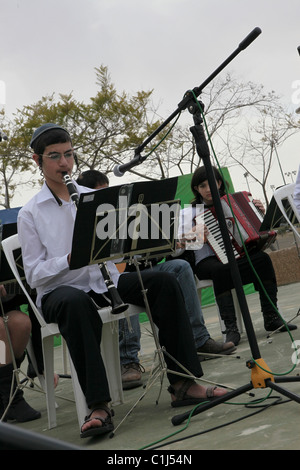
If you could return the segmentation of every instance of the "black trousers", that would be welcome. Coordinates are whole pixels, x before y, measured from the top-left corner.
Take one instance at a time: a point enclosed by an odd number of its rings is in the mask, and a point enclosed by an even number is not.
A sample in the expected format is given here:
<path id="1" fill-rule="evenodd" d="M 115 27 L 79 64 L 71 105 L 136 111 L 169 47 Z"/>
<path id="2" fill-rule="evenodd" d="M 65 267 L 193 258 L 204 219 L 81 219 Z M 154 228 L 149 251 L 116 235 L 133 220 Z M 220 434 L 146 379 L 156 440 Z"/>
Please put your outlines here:
<path id="1" fill-rule="evenodd" d="M 224 264 L 215 256 L 211 256 L 199 262 L 196 266 L 194 272 L 200 280 L 209 279 L 213 280 L 214 290 L 216 296 L 234 288 L 233 280 L 232 280 L 229 263 Z M 276 277 L 271 259 L 267 253 L 260 251 L 250 255 L 251 262 L 257 274 L 263 283 L 267 281 L 277 288 Z M 256 290 L 261 290 L 260 285 L 254 272 L 247 258 L 243 257 L 237 261 L 237 263 L 243 285 L 253 283 Z"/>
<path id="2" fill-rule="evenodd" d="M 102 296 L 94 293 L 85 293 L 78 289 L 68 286 L 61 286 L 42 298 L 42 310 L 46 321 L 58 323 L 61 334 L 65 339 L 78 375 L 79 380 L 88 405 L 91 409 L 97 403 L 111 400 L 104 366 L 100 351 L 100 346 L 102 330 L 102 323 L 91 297 L 95 299 L 98 305 L 103 305 Z M 160 345 L 165 347 L 166 351 L 194 375 L 200 378 L 203 374 L 196 352 L 192 331 L 181 290 L 175 276 L 170 273 L 152 273 L 148 271 L 142 271 L 142 277 L 154 323 L 158 326 Z M 121 274 L 117 288 L 123 301 L 134 304 L 144 306 L 144 302 L 140 284 L 136 273 Z M 165 360 L 169 369 L 183 373 L 182 369 L 171 359 L 166 355 Z M 181 379 L 180 377 L 168 372 L 168 379 L 171 384 Z"/>

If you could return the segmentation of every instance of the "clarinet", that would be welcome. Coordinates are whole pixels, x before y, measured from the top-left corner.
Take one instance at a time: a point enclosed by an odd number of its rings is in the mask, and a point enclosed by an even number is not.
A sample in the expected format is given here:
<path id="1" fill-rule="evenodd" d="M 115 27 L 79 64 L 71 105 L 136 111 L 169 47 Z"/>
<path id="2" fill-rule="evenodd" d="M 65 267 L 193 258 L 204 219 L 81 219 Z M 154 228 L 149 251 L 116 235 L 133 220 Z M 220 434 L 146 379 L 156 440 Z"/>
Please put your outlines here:
<path id="1" fill-rule="evenodd" d="M 101 262 L 99 265 L 101 273 L 103 277 L 110 298 L 112 310 L 111 313 L 114 314 L 118 314 L 128 309 L 129 305 L 124 303 L 121 298 L 116 287 L 113 282 L 109 271 L 105 262 Z M 63 180 L 66 185 L 71 199 L 76 207 L 77 208 L 79 201 L 79 195 L 76 188 L 67 172 L 63 172 Z"/>

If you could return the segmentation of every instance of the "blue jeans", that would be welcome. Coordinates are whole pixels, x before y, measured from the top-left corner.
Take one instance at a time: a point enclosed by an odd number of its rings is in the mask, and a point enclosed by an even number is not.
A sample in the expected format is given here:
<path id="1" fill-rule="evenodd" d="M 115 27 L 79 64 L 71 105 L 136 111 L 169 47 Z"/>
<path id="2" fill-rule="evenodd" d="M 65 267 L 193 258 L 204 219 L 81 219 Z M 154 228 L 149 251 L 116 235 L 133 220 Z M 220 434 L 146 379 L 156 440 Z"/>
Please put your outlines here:
<path id="1" fill-rule="evenodd" d="M 193 335 L 195 342 L 196 348 L 202 347 L 210 337 L 206 328 L 201 307 L 198 296 L 193 272 L 189 263 L 180 259 L 175 259 L 156 265 L 150 269 L 154 272 L 166 272 L 173 273 L 176 277 L 180 286 L 192 328 Z M 138 355 L 140 348 L 140 340 L 141 332 L 140 330 L 139 315 L 130 316 L 132 331 L 129 331 L 128 323 L 126 319 L 120 320 L 119 325 L 119 338 L 120 358 L 121 364 L 135 363 L 139 363 Z"/>

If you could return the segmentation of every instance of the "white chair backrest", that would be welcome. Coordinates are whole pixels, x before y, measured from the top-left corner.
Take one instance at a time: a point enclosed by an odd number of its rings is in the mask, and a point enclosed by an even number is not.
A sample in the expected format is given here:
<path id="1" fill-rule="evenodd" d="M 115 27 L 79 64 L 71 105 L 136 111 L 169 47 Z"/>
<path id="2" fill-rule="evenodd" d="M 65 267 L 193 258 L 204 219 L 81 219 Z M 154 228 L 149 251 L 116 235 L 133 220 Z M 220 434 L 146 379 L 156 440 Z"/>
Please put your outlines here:
<path id="1" fill-rule="evenodd" d="M 17 267 L 14 255 L 14 251 L 20 248 L 20 244 L 19 239 L 17 234 L 16 234 L 3 240 L 2 239 L 2 243 L 3 251 L 6 257 L 8 263 L 14 275 L 16 280 L 27 298 L 41 326 L 46 326 L 46 323 L 42 315 L 39 311 L 36 306 L 26 289 L 21 278 L 19 271 Z"/>
<path id="2" fill-rule="evenodd" d="M 294 224 L 290 221 L 291 217 L 290 211 L 292 210 L 294 214 L 296 219 L 296 223 L 300 223 L 300 216 L 294 203 L 293 198 L 294 191 L 295 187 L 295 183 L 291 183 L 293 184 L 286 185 L 282 187 L 277 189 L 274 193 L 274 198 L 279 208 L 296 237 L 300 240 L 300 235 Z M 287 201 L 290 203 L 285 206 L 283 201 Z"/>

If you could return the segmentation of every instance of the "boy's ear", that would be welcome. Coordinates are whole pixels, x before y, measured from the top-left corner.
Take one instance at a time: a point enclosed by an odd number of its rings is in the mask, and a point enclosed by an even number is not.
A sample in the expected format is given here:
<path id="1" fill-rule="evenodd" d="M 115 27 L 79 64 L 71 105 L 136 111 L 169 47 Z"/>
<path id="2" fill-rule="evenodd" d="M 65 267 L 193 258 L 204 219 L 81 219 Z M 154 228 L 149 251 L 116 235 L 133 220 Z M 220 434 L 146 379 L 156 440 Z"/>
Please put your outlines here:
<path id="1" fill-rule="evenodd" d="M 38 166 L 41 166 L 42 162 L 41 160 L 43 158 L 41 157 L 37 154 L 34 153 L 32 157 Z"/>

